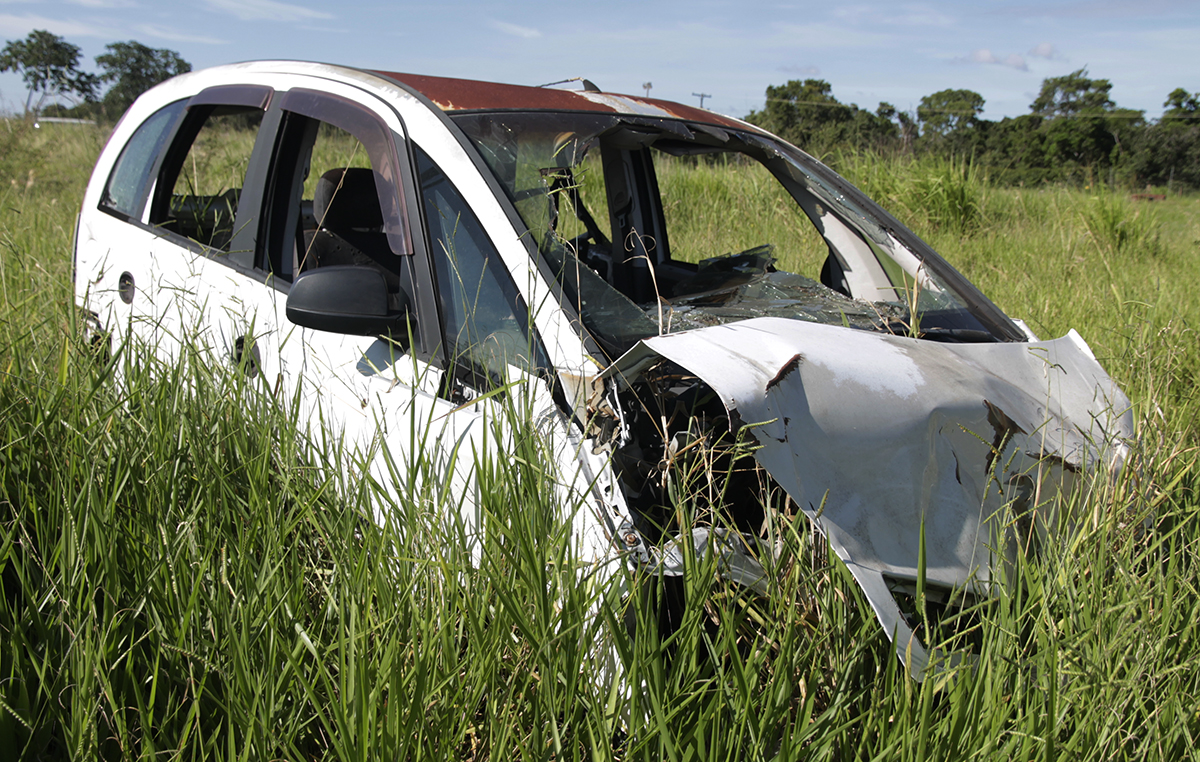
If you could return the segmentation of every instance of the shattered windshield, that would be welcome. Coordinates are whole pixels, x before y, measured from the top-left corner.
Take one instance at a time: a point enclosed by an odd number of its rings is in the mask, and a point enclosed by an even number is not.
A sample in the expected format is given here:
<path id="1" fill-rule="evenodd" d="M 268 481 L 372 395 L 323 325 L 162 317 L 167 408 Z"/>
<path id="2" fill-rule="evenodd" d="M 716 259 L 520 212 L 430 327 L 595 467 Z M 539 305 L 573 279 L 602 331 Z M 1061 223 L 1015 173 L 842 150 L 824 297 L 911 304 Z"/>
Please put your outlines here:
<path id="1" fill-rule="evenodd" d="M 760 136 L 672 120 L 595 113 L 459 113 L 452 118 L 478 149 L 525 224 L 534 244 L 587 331 L 614 357 L 648 336 L 763 316 L 775 316 L 948 341 L 992 341 L 1016 338 L 1008 319 L 921 241 L 837 176 L 801 152 Z"/>

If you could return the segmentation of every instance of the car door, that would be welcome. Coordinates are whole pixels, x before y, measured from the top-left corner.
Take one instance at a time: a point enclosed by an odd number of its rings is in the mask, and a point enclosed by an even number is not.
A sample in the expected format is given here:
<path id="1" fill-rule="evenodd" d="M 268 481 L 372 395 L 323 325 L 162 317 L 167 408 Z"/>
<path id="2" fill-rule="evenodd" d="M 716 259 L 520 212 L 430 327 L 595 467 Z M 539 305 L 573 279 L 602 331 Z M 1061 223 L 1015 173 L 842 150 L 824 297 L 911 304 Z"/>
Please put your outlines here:
<path id="1" fill-rule="evenodd" d="M 434 479 L 433 490 L 477 527 L 473 491 L 476 458 L 494 456 L 505 448 L 503 397 L 523 385 L 553 409 L 548 382 L 550 366 L 521 296 L 486 230 L 447 174 L 405 134 L 403 123 L 391 105 L 352 86 L 323 82 L 319 88 L 299 86 L 277 98 L 281 113 L 274 163 L 265 187 L 260 256 L 280 281 L 292 281 L 324 267 L 361 267 L 383 272 L 391 297 L 408 304 L 411 318 L 407 334 L 388 338 L 352 336 L 293 326 L 279 333 L 292 335 L 284 344 L 286 388 L 298 394 L 301 414 L 321 421 L 371 461 L 375 475 L 397 499 Z"/>
<path id="2" fill-rule="evenodd" d="M 273 92 L 270 87 L 241 85 L 212 87 L 164 107 L 144 121 L 125 146 L 102 195 L 98 213 L 88 216 L 87 233 L 77 245 L 77 267 L 93 275 L 86 297 L 93 310 L 104 313 L 100 322 L 123 339 L 133 338 L 151 348 L 159 358 L 173 364 L 192 351 L 202 353 L 202 362 L 235 362 L 252 377 L 278 378 L 277 352 L 265 352 L 266 340 L 277 329 L 275 303 L 285 297 L 269 284 L 269 275 L 254 268 L 253 231 L 261 197 L 258 165 L 270 153 L 272 130 L 267 114 Z"/>
<path id="3" fill-rule="evenodd" d="M 272 274 L 275 284 L 287 284 L 323 267 L 359 267 L 383 274 L 391 300 L 403 300 L 412 307 L 407 331 L 388 337 L 347 335 L 300 326 L 287 320 L 283 302 L 276 305 L 283 394 L 295 396 L 297 414 L 327 429 L 372 463 L 376 476 L 395 492 L 418 478 L 415 472 L 441 460 L 437 454 L 461 417 L 457 400 L 449 393 L 435 280 L 424 237 L 420 203 L 401 122 L 395 112 L 372 94 L 334 81 L 300 81 L 276 100 L 279 116 L 274 155 L 265 182 L 255 264 Z"/>
<path id="4" fill-rule="evenodd" d="M 514 272 L 501 256 L 499 241 L 482 222 L 483 210 L 475 208 L 449 172 L 418 146 L 411 146 L 417 176 L 428 254 L 433 266 L 441 317 L 441 357 L 447 376 L 442 392 L 458 405 L 448 416 L 441 432 L 443 448 L 453 447 L 458 466 L 452 474 L 466 498 L 458 508 L 470 518 L 475 507 L 471 490 L 478 465 L 514 450 L 517 437 L 535 436 L 542 442 L 545 461 L 553 466 L 562 522 L 571 526 L 582 557 L 599 561 L 611 554 L 618 527 L 629 515 L 611 480 L 606 457 L 583 442 L 558 381 L 563 370 L 555 367 Z M 544 324 L 563 318 L 561 310 L 548 300 L 541 305 L 544 310 L 557 313 Z"/>

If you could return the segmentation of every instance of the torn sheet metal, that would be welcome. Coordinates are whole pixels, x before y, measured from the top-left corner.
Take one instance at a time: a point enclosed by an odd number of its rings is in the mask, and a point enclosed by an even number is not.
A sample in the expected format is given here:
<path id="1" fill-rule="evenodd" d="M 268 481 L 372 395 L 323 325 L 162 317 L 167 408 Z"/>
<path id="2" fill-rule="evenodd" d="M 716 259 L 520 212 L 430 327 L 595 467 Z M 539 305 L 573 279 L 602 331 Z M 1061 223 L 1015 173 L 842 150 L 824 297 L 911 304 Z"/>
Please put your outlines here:
<path id="1" fill-rule="evenodd" d="M 1083 472 L 1117 470 L 1123 463 L 1133 431 L 1130 403 L 1074 331 L 1057 340 L 1029 343 L 948 344 L 778 318 L 760 318 L 643 340 L 605 372 L 627 383 L 664 357 L 695 374 L 719 394 L 732 420 L 742 422 L 760 446 L 754 457 L 805 512 L 852 573 L 913 676 L 922 676 L 930 658 L 907 622 L 890 590 L 916 580 L 922 524 L 926 535 L 928 585 L 986 596 L 1001 541 L 1037 542 L 1035 537 L 1014 537 L 1015 532 L 1054 531 L 1054 516 L 1013 517 L 1014 509 L 1049 507 L 1057 491 L 1071 489 Z"/>
<path id="2" fill-rule="evenodd" d="M 684 549 L 684 544 L 689 542 L 696 557 L 704 558 L 711 554 L 715 556 L 718 571 L 724 579 L 766 596 L 769 592 L 766 572 L 743 537 L 736 532 L 723 528 L 696 527 L 686 536 L 677 538 L 669 543 L 657 555 L 656 570 L 667 576 L 682 576 L 685 570 L 687 553 Z"/>

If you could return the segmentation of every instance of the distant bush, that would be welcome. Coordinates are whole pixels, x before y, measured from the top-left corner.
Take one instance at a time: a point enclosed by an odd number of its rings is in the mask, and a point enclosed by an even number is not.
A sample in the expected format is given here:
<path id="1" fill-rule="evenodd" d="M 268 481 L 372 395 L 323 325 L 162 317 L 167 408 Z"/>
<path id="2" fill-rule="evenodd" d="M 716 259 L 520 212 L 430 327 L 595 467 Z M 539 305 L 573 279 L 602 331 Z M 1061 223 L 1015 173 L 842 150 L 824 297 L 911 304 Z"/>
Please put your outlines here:
<path id="1" fill-rule="evenodd" d="M 983 203 L 986 180 L 975 164 L 965 160 L 928 156 L 921 157 L 901 156 L 886 158 L 860 153 L 838 155 L 833 161 L 834 167 L 874 200 L 902 220 L 910 220 L 925 226 L 929 230 L 964 234 L 976 228 L 983 220 Z"/>
<path id="2" fill-rule="evenodd" d="M 1151 255 L 1158 254 L 1161 248 L 1160 226 L 1153 210 L 1148 207 L 1134 208 L 1131 202 L 1123 196 L 1115 193 L 1103 193 L 1089 198 L 1080 211 L 1081 217 L 1090 237 L 1098 247 L 1111 254 L 1125 253 Z"/>

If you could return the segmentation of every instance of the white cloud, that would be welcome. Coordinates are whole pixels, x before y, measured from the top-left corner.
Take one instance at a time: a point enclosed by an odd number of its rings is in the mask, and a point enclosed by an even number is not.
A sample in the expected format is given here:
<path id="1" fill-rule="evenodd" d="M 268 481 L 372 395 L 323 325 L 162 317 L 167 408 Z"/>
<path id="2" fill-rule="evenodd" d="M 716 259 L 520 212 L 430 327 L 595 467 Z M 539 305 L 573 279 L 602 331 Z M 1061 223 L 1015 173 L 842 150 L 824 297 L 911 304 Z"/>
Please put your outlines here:
<path id="1" fill-rule="evenodd" d="M 207 5 L 214 9 L 227 12 L 242 20 L 296 21 L 312 19 L 333 19 L 333 14 L 275 0 L 206 0 Z"/>
<path id="2" fill-rule="evenodd" d="M 1032 49 L 1028 51 L 1029 55 L 1046 59 L 1051 60 L 1058 58 L 1059 54 L 1054 45 L 1048 42 L 1041 42 Z"/>
<path id="3" fill-rule="evenodd" d="M 103 9 L 111 9 L 136 7 L 136 3 L 131 0 L 67 0 L 72 4 L 90 8 Z"/>
<path id="4" fill-rule="evenodd" d="M 36 29 L 43 29 L 60 36 L 69 37 L 118 37 L 120 33 L 108 28 L 78 22 L 55 19 L 33 14 L 18 16 L 10 14 L 0 14 L 0 34 L 9 35 L 26 35 Z"/>
<path id="5" fill-rule="evenodd" d="M 490 25 L 497 30 L 506 34 L 524 39 L 534 39 L 542 36 L 540 31 L 536 29 L 505 22 L 493 20 Z"/>
<path id="6" fill-rule="evenodd" d="M 1181 11 L 1188 12 L 1194 11 L 1194 0 L 1141 0 L 1135 3 L 1124 0 L 1079 0 L 1074 2 L 1010 5 L 999 8 L 994 13 L 1025 18 L 1079 18 L 1090 20 L 1099 18 L 1128 17 L 1143 19 L 1148 19 L 1158 16 L 1175 16 Z"/>
<path id="7" fill-rule="evenodd" d="M 961 61 L 968 61 L 972 63 L 991 65 L 1000 65 L 1023 71 L 1028 71 L 1028 66 L 1023 56 L 1014 53 L 1002 58 L 995 55 L 988 48 L 979 48 L 972 51 L 966 59 L 955 59 Z"/>
<path id="8" fill-rule="evenodd" d="M 1023 71 L 1028 71 L 1028 66 L 1023 56 L 1014 53 L 1007 56 L 1002 63 L 1006 66 Z"/>
<path id="9" fill-rule="evenodd" d="M 193 35 L 179 32 L 156 25 L 148 24 L 141 24 L 136 27 L 137 31 L 150 36 L 177 42 L 187 42 L 201 44 L 226 44 L 230 41 L 197 35 Z"/>
<path id="10" fill-rule="evenodd" d="M 950 27 L 956 23 L 956 19 L 927 4 L 907 4 L 898 6 L 890 5 L 846 5 L 831 10 L 829 16 L 840 21 L 855 25 L 869 24 L 879 26 Z"/>
<path id="11" fill-rule="evenodd" d="M 927 5 L 906 5 L 900 7 L 900 13 L 894 13 L 884 18 L 885 22 L 908 26 L 933 27 L 949 27 L 954 25 L 955 19 Z"/>

